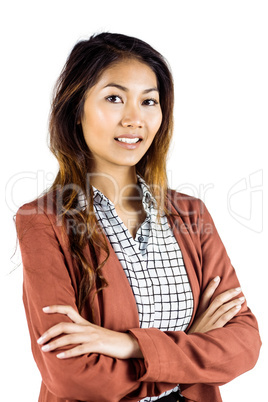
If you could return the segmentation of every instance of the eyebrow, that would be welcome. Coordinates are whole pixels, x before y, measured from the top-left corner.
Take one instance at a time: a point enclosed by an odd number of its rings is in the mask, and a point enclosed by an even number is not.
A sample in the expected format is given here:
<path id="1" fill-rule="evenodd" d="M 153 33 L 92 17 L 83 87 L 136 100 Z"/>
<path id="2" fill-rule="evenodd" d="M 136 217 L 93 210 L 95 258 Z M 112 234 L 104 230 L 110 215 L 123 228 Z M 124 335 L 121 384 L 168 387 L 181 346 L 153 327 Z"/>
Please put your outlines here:
<path id="1" fill-rule="evenodd" d="M 124 91 L 127 92 L 129 91 L 129 89 L 121 85 L 114 83 L 111 83 L 107 84 L 104 88 L 110 87 L 114 87 Z M 158 88 L 156 87 L 151 87 L 153 88 L 146 89 L 141 93 L 146 94 L 153 91 L 159 92 Z"/>

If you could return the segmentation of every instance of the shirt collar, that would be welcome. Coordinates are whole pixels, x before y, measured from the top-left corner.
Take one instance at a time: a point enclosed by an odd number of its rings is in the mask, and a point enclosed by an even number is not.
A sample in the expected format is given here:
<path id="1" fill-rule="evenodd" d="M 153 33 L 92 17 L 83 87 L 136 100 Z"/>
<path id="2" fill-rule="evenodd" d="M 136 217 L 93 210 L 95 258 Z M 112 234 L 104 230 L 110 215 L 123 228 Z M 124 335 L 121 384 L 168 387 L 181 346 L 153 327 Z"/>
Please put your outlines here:
<path id="1" fill-rule="evenodd" d="M 114 204 L 99 190 L 93 186 L 92 185 L 93 191 L 93 202 L 94 204 L 98 204 L 102 206 L 103 207 L 114 208 Z"/>
<path id="2" fill-rule="evenodd" d="M 150 214 L 152 210 L 152 209 L 156 207 L 156 203 L 155 199 L 151 193 L 151 192 L 148 186 L 144 180 L 144 179 L 137 175 L 138 181 L 139 184 L 142 190 L 142 194 L 143 194 L 142 200 L 143 206 L 147 214 L 149 213 Z"/>

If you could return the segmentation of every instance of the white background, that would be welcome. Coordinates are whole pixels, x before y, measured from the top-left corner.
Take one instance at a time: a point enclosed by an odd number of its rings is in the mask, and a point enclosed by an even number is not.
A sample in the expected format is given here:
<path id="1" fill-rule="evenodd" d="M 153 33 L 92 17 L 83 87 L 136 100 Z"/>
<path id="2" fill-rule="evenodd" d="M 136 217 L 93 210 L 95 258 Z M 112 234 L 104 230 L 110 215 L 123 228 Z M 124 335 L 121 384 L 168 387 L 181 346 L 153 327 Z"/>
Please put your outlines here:
<path id="1" fill-rule="evenodd" d="M 1 301 L 1 399 L 6 402 L 24 401 L 37 402 L 39 392 L 40 376 L 31 355 L 29 337 L 21 299 L 22 289 L 22 266 L 10 273 L 19 261 L 18 253 L 11 259 L 16 245 L 16 236 L 12 218 L 18 207 L 36 197 L 51 181 L 57 170 L 57 164 L 47 147 L 47 122 L 52 88 L 73 45 L 81 38 L 86 38 L 95 32 L 108 31 L 136 36 L 148 42 L 163 54 L 170 63 L 175 78 L 175 133 L 168 167 L 171 187 L 203 199 L 211 213 L 236 270 L 248 302 L 259 321 L 261 335 L 264 343 L 258 363 L 254 369 L 221 388 L 224 402 L 267 400 L 267 301 L 267 209 L 263 208 L 267 201 L 267 141 L 268 71 L 268 1 L 227 0 L 223 1 L 180 1 L 164 0 L 107 1 L 63 0 L 29 1 L 10 0 L 1 7 L 1 130 L 1 188 L 6 197 L 1 196 L 1 285 L 0 289 Z"/>

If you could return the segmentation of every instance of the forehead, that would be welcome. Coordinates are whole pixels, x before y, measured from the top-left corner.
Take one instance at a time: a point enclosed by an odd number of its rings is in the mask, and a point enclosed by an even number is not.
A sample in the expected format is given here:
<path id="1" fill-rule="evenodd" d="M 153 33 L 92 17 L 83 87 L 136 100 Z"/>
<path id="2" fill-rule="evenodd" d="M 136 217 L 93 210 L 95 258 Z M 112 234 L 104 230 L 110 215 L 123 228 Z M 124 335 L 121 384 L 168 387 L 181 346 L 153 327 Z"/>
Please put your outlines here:
<path id="1" fill-rule="evenodd" d="M 146 64 L 135 59 L 127 59 L 114 63 L 103 71 L 97 83 L 97 86 L 106 85 L 110 82 L 116 82 L 117 84 L 121 84 L 125 86 L 129 85 L 142 86 L 148 87 L 148 86 L 157 86 L 157 79 L 156 75 L 149 65 Z"/>

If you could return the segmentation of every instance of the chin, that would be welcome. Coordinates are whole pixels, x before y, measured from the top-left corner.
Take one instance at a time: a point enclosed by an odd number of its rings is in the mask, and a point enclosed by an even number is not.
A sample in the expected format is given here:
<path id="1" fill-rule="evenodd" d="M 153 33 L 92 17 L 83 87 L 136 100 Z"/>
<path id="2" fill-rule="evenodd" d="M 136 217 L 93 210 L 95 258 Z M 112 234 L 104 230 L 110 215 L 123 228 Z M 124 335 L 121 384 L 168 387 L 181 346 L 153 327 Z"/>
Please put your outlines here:
<path id="1" fill-rule="evenodd" d="M 140 159 L 136 158 L 138 159 L 134 158 L 136 159 L 130 159 L 132 160 L 127 159 L 118 161 L 115 163 L 120 166 L 133 167 L 137 165 L 141 158 Z"/>

